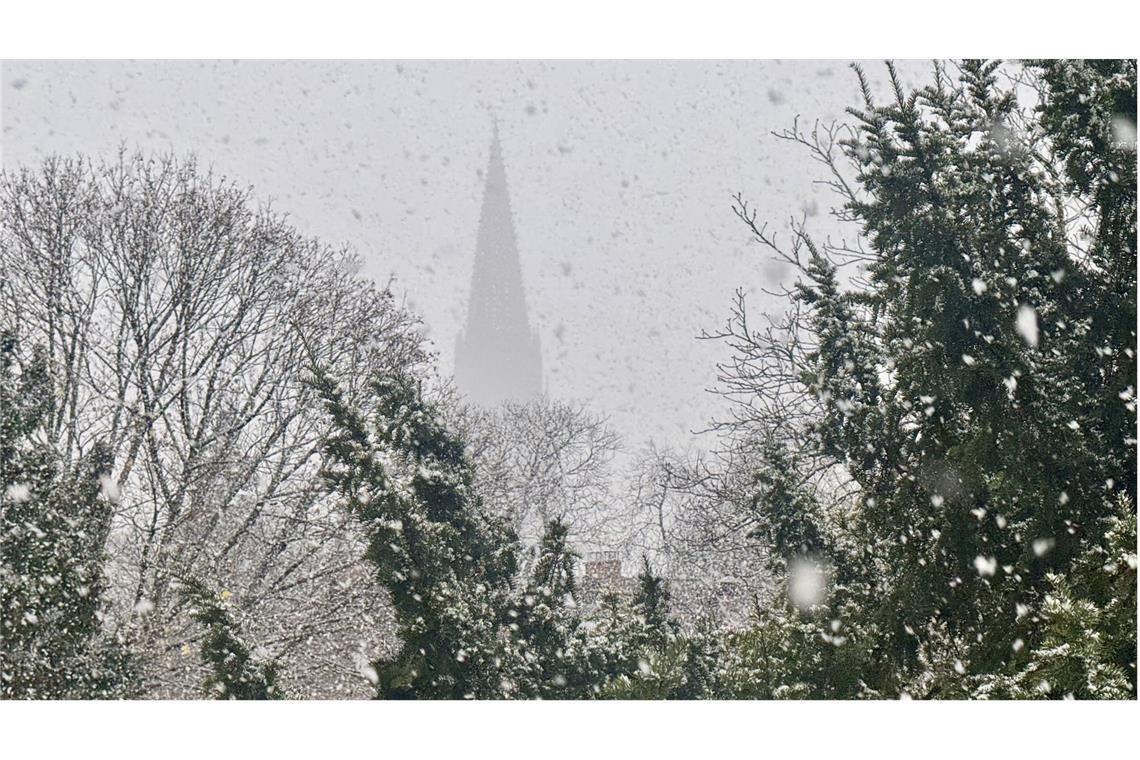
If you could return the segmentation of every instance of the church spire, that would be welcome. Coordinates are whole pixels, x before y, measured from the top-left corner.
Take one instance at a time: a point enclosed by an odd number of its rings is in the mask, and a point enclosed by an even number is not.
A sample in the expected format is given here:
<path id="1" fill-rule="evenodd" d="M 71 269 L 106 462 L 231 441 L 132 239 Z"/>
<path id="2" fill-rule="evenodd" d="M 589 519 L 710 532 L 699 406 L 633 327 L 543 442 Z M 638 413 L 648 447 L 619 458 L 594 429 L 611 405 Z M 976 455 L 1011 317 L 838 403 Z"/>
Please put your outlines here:
<path id="1" fill-rule="evenodd" d="M 466 327 L 457 338 L 455 375 L 458 386 L 474 403 L 489 406 L 505 400 L 524 400 L 539 395 L 542 390 L 541 354 L 537 335 L 530 325 L 497 121 L 495 119 L 477 240 Z"/>

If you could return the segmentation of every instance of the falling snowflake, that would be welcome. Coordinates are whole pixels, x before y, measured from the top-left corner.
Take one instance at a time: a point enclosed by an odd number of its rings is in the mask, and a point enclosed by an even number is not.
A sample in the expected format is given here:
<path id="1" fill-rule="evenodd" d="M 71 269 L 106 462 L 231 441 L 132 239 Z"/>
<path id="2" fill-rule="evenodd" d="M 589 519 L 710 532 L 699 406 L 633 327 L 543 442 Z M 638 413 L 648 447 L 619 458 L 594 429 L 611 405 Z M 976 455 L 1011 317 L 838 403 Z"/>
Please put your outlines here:
<path id="1" fill-rule="evenodd" d="M 1037 348 L 1040 338 L 1037 314 L 1034 308 L 1026 304 L 1023 304 L 1018 308 L 1015 326 L 1017 332 L 1030 347 Z"/>
<path id="2" fill-rule="evenodd" d="M 808 559 L 798 559 L 792 565 L 789 572 L 789 595 L 794 605 L 801 611 L 808 611 L 823 602 L 826 594 L 827 580 L 825 570 L 817 563 Z"/>
<path id="3" fill-rule="evenodd" d="M 1002 383 L 1006 386 L 1010 398 L 1012 398 L 1018 387 L 1018 381 L 1016 376 L 1012 375 L 1003 379 Z"/>
<path id="4" fill-rule="evenodd" d="M 100 498 L 105 501 L 112 503 L 118 503 L 121 493 L 118 485 L 109 475 L 104 475 L 99 478 L 100 486 Z"/>
<path id="5" fill-rule="evenodd" d="M 360 674 L 374 686 L 379 683 L 379 674 L 373 666 L 369 665 L 362 665 L 359 670 Z"/>
<path id="6" fill-rule="evenodd" d="M 974 558 L 974 565 L 980 577 L 992 577 L 996 572 L 998 564 L 996 557 L 988 557 L 979 555 Z"/>
<path id="7" fill-rule="evenodd" d="M 1137 130 L 1136 123 L 1125 116 L 1116 116 L 1112 120 L 1113 141 L 1117 149 L 1128 151 L 1135 151 L 1137 143 Z"/>

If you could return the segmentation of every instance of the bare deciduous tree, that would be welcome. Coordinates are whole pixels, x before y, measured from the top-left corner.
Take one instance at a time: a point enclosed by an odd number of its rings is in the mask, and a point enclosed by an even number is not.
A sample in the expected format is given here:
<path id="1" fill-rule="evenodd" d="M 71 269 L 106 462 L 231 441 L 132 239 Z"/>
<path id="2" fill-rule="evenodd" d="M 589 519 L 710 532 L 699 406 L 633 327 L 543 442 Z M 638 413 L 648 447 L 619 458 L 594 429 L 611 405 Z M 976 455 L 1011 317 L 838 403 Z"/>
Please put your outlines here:
<path id="1" fill-rule="evenodd" d="M 536 544 L 550 520 L 559 519 L 568 524 L 577 543 L 604 545 L 613 539 L 612 523 L 617 516 L 613 467 L 620 440 L 603 419 L 579 404 L 541 398 L 525 403 L 510 401 L 488 411 L 472 411 L 467 423 L 471 429 L 471 451 L 476 464 L 477 484 L 488 507 L 505 515 L 525 543 Z"/>
<path id="2" fill-rule="evenodd" d="M 361 611 L 381 614 L 378 591 L 358 571 L 360 540 L 348 518 L 330 507 L 319 474 L 322 437 L 329 423 L 305 376 L 312 360 L 344 379 L 345 392 L 354 393 L 360 380 L 390 367 L 421 365 L 425 358 L 416 322 L 390 295 L 358 276 L 355 257 L 304 238 L 281 217 L 252 203 L 248 192 L 200 170 L 192 160 L 122 156 L 105 165 L 52 157 L 39 169 L 6 175 L 0 185 L 0 326 L 45 349 L 59 382 L 50 436 L 64 455 L 78 458 L 100 440 L 110 446 L 115 461 L 110 488 L 118 500 L 111 541 L 114 621 L 143 654 L 149 693 L 184 694 L 198 684 L 185 644 L 197 634 L 172 587 L 182 574 L 204 577 L 226 589 L 255 625 L 254 640 L 300 679 L 304 668 L 344 669 L 345 659 L 328 648 L 360 645 Z M 310 683 L 330 683 L 335 678 L 303 678 Z"/>

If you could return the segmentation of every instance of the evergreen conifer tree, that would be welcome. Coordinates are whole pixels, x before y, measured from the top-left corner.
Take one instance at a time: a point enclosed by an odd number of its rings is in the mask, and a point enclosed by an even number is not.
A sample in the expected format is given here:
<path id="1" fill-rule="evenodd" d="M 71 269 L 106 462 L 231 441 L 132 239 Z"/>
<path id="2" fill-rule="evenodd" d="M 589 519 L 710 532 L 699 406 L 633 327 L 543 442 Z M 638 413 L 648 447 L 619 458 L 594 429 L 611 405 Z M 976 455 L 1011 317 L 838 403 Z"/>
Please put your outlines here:
<path id="1" fill-rule="evenodd" d="M 671 594 L 668 589 L 664 578 L 653 571 L 647 557 L 643 557 L 641 570 L 636 579 L 637 585 L 632 601 L 633 610 L 644 628 L 643 637 L 647 646 L 661 648 L 677 634 L 677 624 L 670 616 L 670 608 Z"/>
<path id="2" fill-rule="evenodd" d="M 7 698 L 102 698 L 126 696 L 130 690 L 130 659 L 120 642 L 103 629 L 105 541 L 108 535 L 116 489 L 106 475 L 109 463 L 104 449 L 98 446 L 74 468 L 61 460 L 43 437 L 44 423 L 53 410 L 53 392 L 50 371 L 41 353 L 22 363 L 16 336 L 0 334 L 0 589 L 2 613 L 0 620 L 0 696 Z"/>
<path id="3" fill-rule="evenodd" d="M 547 699 L 569 699 L 587 696 L 592 683 L 580 617 L 576 608 L 574 566 L 577 555 L 568 545 L 569 527 L 557 518 L 549 523 L 539 546 L 531 578 L 525 589 L 514 631 L 519 652 L 520 668 L 519 681 L 524 695 Z"/>
<path id="4" fill-rule="evenodd" d="M 181 595 L 190 605 L 190 616 L 205 629 L 200 648 L 201 656 L 209 671 L 204 688 L 208 695 L 220 700 L 266 700 L 281 699 L 285 697 L 277 682 L 277 665 L 256 656 L 249 644 L 241 636 L 227 591 L 213 592 L 197 579 L 190 578 L 181 580 Z"/>
<path id="5" fill-rule="evenodd" d="M 375 565 L 379 581 L 391 592 L 397 617 L 401 647 L 393 658 L 375 662 L 377 695 L 382 698 L 496 698 L 515 695 L 514 658 L 506 631 L 514 611 L 512 585 L 517 572 L 516 541 L 505 524 L 485 513 L 471 485 L 472 475 L 462 440 L 445 428 L 435 407 L 425 400 L 417 380 L 409 375 L 381 377 L 372 382 L 373 406 L 370 422 L 346 404 L 333 379 L 318 371 L 315 379 L 333 421 L 333 432 L 328 441 L 326 478 L 368 532 L 367 558 Z"/>
<path id="6" fill-rule="evenodd" d="M 769 525 L 785 525 L 790 511 L 824 535 L 837 534 L 831 557 L 842 570 L 829 610 L 861 657 L 860 690 L 884 695 L 969 696 L 986 675 L 1015 673 L 1070 640 L 1107 628 L 1093 610 L 1128 600 L 1111 594 L 1071 604 L 1083 559 L 1098 546 L 1120 503 L 1135 504 L 1135 238 L 1136 234 L 1135 61 L 1030 62 L 1040 97 L 1032 112 L 1019 105 L 1014 89 L 999 84 L 999 62 L 965 61 L 956 79 L 937 64 L 932 85 L 908 93 L 889 64 L 890 98 L 879 104 L 860 70 L 864 107 L 851 110 L 857 129 L 842 148 L 856 168 L 858 192 L 849 192 L 843 214 L 858 223 L 867 246 L 859 285 L 840 284 L 835 265 L 804 235 L 809 256 L 797 292 L 815 341 L 801 381 L 820 404 L 813 445 L 844 468 L 858 489 L 858 503 L 839 524 L 812 514 L 810 503 L 782 508 L 780 499 L 757 502 Z M 1080 656 L 1106 672 L 1130 674 L 1135 689 L 1134 659 L 1109 646 Z M 808 638 L 801 659 L 818 660 L 829 648 Z M 786 468 L 765 468 L 760 483 L 786 477 Z M 786 620 L 773 627 L 796 636 L 801 623 Z M 788 542 L 775 531 L 769 539 L 778 552 Z M 1119 687 L 1105 685 L 1100 694 L 1120 694 Z"/>

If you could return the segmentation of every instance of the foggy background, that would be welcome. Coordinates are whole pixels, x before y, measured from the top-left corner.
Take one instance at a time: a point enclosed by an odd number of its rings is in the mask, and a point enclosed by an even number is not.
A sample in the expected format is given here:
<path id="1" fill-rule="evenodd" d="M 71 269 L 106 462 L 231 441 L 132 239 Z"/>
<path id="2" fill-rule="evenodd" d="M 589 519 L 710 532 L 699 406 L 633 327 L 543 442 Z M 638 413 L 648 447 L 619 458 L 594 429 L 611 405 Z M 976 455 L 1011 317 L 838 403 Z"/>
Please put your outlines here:
<path id="1" fill-rule="evenodd" d="M 188 153 L 284 212 L 301 231 L 332 244 L 350 244 L 365 259 L 366 273 L 382 283 L 395 276 L 395 288 L 424 319 L 444 373 L 452 373 L 455 338 L 465 318 L 493 117 L 498 119 L 531 319 L 541 338 L 546 387 L 551 396 L 585 401 L 634 446 L 650 440 L 681 446 L 717 412 L 718 400 L 706 392 L 727 347 L 694 337 L 725 322 L 735 287 L 750 292 L 749 310 L 756 315 L 769 303 L 760 291 L 788 274 L 754 243 L 730 209 L 731 196 L 739 190 L 775 226 L 805 211 L 817 235 L 832 230 L 828 197 L 806 152 L 769 135 L 801 119 L 844 119 L 844 108 L 858 103 L 858 85 L 846 61 L 668 62 L 579 61 L 127 62 L 5 61 L 0 68 L 1 162 L 9 170 L 56 153 L 112 158 L 118 149 Z M 930 67 L 925 61 L 899 64 L 905 83 L 922 83 Z M 877 90 L 884 91 L 884 67 L 872 62 L 866 68 Z"/>

